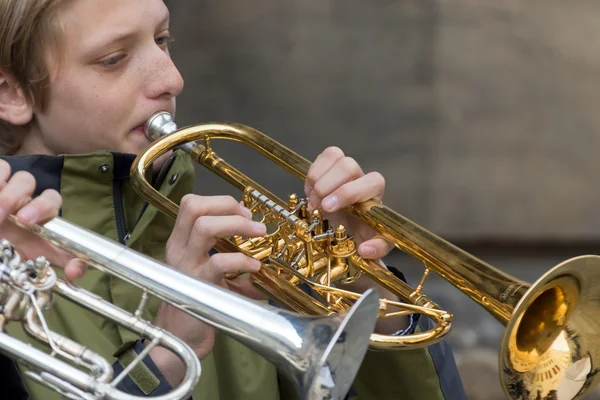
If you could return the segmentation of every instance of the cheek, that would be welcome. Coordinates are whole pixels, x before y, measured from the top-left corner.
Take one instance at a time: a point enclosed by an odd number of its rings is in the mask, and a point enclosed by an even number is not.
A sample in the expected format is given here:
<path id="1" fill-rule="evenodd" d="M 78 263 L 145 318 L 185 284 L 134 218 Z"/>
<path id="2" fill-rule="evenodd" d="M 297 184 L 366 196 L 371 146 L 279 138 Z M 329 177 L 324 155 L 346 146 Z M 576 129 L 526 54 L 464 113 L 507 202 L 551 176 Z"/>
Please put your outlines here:
<path id="1" fill-rule="evenodd" d="M 54 120 L 65 126 L 76 126 L 78 131 L 93 134 L 111 129 L 117 129 L 123 123 L 135 103 L 135 99 L 126 97 L 127 88 L 122 85 L 108 85 L 104 75 L 94 77 L 90 76 L 80 77 L 73 76 L 69 79 L 62 82 L 52 94 L 50 99 L 48 113 L 54 116 Z"/>

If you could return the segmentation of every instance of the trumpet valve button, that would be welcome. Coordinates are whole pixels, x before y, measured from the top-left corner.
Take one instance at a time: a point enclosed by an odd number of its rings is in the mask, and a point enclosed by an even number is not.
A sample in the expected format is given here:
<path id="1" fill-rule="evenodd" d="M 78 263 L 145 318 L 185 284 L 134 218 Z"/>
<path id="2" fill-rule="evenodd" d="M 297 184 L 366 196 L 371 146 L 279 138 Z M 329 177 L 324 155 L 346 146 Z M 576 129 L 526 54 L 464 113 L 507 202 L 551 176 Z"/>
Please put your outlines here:
<path id="1" fill-rule="evenodd" d="M 299 202 L 298 196 L 295 194 L 290 194 L 288 198 L 288 208 L 290 212 L 294 211 L 297 206 Z"/>
<path id="2" fill-rule="evenodd" d="M 344 226 L 343 225 L 339 225 L 335 230 L 335 232 L 334 237 L 337 242 L 344 241 L 346 238 L 346 231 Z"/>

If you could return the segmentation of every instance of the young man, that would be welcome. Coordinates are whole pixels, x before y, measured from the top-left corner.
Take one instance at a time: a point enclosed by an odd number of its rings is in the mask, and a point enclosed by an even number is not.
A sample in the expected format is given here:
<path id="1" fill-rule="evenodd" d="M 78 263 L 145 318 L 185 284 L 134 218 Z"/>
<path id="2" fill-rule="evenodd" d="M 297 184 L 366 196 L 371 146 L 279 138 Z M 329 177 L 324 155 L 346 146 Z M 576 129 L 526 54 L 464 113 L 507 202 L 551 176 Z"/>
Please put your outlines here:
<path id="1" fill-rule="evenodd" d="M 135 196 L 127 178 L 134 156 L 149 144 L 141 128 L 148 117 L 158 110 L 175 111 L 175 98 L 183 88 L 183 80 L 169 57 L 169 13 L 162 0 L 0 0 L 0 129 L 0 141 L 12 170 L 14 179 L 36 179 L 37 185 L 29 194 L 37 203 L 20 212 L 22 218 L 41 219 L 60 207 L 61 217 L 158 259 L 199 278 L 252 297 L 256 295 L 247 279 L 224 280 L 225 273 L 258 271 L 259 263 L 241 254 L 210 254 L 217 238 L 238 234 L 253 237 L 265 234 L 265 226 L 251 221 L 247 210 L 231 197 L 190 195 L 194 170 L 187 155 L 177 152 L 154 167 L 162 170 L 153 184 L 181 206 L 179 216 L 174 223 Z M 240 344 L 170 306 L 151 301 L 146 318 L 188 342 L 202 361 L 202 377 L 193 397 L 199 399 L 294 399 L 291 389 L 270 363 Z M 426 349 L 400 352 L 369 352 L 355 383 L 354 399 L 462 399 L 464 395 L 451 352 L 446 343 Z M 343 223 L 360 243 L 359 254 L 365 258 L 380 259 L 392 249 L 385 241 L 375 238 L 372 228 L 338 211 L 353 203 L 383 196 L 385 185 L 380 173 L 364 174 L 358 164 L 337 148 L 328 148 L 315 160 L 304 188 L 312 208 L 322 208 L 334 223 Z M 52 309 L 45 314 L 50 327 L 110 359 L 117 357 L 116 368 L 122 368 L 145 345 L 130 333 L 58 298 Z M 181 363 L 170 354 L 154 348 L 142 367 L 132 370 L 126 389 L 139 395 L 155 395 L 178 383 L 183 375 Z M 139 290 L 112 277 L 90 269 L 77 283 L 121 307 L 133 311 L 139 300 Z M 414 328 L 406 317 L 378 323 L 377 332 L 399 335 Z M 52 399 L 58 395 L 27 381 L 27 387 L 34 399 Z M 8 332 L 22 340 L 28 339 L 15 323 Z M 353 287 L 360 292 L 373 284 L 365 278 Z M 70 278 L 82 274 L 72 264 L 65 271 Z M 4 208 L 0 200 L 0 208 L 6 213 L 20 209 L 21 205 Z M 5 185 L 7 196 L 14 198 L 14 185 Z M 61 206 L 54 191 L 61 193 Z"/>

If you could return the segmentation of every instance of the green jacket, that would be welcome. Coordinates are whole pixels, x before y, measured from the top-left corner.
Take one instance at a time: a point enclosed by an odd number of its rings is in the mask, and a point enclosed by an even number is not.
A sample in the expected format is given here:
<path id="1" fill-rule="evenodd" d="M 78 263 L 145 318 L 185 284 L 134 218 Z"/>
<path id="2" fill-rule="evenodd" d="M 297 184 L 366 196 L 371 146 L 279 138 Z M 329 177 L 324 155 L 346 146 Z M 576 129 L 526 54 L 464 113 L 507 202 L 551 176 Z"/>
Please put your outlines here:
<path id="1" fill-rule="evenodd" d="M 40 156 L 6 157 L 14 171 L 27 170 L 35 175 L 38 183 L 36 194 L 48 188 L 54 188 L 60 191 L 63 197 L 61 216 L 67 220 L 101 234 L 110 239 L 127 243 L 129 247 L 163 261 L 166 243 L 174 222 L 146 204 L 132 191 L 128 178 L 133 156 L 103 152 L 92 154 L 54 157 Z M 442 343 L 425 349 L 393 352 L 368 352 L 348 399 L 447 400 L 466 399 L 449 344 Z M 200 400 L 260 400 L 295 399 L 292 389 L 278 373 L 275 367 L 256 353 L 223 334 L 218 334 L 213 352 L 202 361 L 202 375 L 192 398 Z M 124 365 L 131 357 L 132 347 L 138 338 L 130 332 L 56 296 L 54 306 L 44 314 L 51 329 L 87 346 L 117 365 Z M 91 269 L 79 282 L 80 286 L 92 291 L 120 307 L 133 312 L 138 305 L 140 290 L 110 275 Z M 158 175 L 155 184 L 162 193 L 178 203 L 184 194 L 191 192 L 193 181 L 194 169 L 187 155 L 177 152 Z M 143 366 L 133 371 L 133 382 L 147 392 L 168 384 L 157 370 Z M 57 394 L 26 379 L 26 386 L 34 400 L 49 400 L 59 398 Z M 7 329 L 9 334 L 45 349 L 27 336 L 19 324 L 11 323 Z M 148 304 L 146 318 L 152 322 L 159 301 L 153 298 Z M 426 318 L 421 318 L 420 324 L 428 324 Z"/>

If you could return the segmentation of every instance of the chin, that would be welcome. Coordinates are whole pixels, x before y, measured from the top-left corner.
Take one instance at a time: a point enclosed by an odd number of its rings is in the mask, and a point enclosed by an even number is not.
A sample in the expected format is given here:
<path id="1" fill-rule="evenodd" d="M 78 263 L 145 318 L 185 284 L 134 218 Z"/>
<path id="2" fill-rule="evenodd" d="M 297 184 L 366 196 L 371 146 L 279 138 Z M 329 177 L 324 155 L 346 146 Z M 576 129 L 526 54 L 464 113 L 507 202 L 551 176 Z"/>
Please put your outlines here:
<path id="1" fill-rule="evenodd" d="M 121 152 L 129 154 L 139 155 L 151 144 L 145 137 L 135 136 L 131 135 L 128 139 L 126 143 L 122 146 Z"/>
<path id="2" fill-rule="evenodd" d="M 172 155 L 172 151 L 170 151 L 165 154 L 157 159 L 153 164 L 153 168 L 157 171 L 163 167 L 171 156 Z"/>
<path id="3" fill-rule="evenodd" d="M 133 154 L 137 156 L 141 154 L 149 147 L 151 143 L 144 137 L 144 140 L 132 140 L 128 144 L 128 146 L 124 146 L 123 153 Z M 156 171 L 162 168 L 168 160 L 172 154 L 172 151 L 170 151 L 165 154 L 157 159 L 153 164 L 154 171 Z M 138 137 L 134 138 L 138 139 Z"/>

